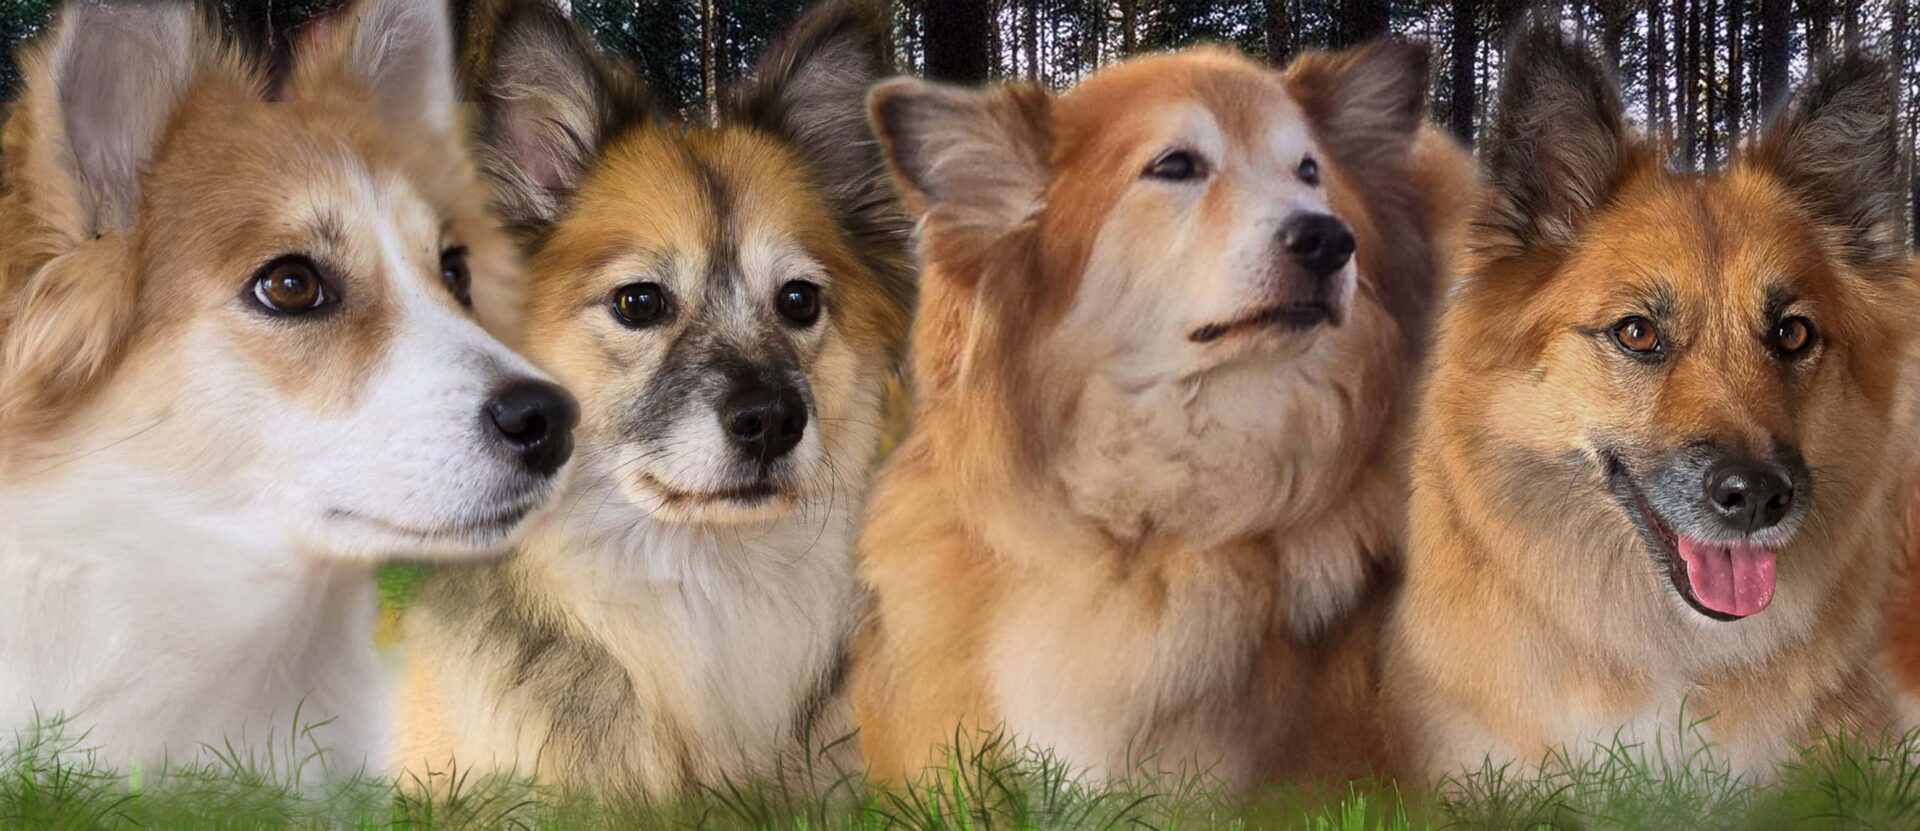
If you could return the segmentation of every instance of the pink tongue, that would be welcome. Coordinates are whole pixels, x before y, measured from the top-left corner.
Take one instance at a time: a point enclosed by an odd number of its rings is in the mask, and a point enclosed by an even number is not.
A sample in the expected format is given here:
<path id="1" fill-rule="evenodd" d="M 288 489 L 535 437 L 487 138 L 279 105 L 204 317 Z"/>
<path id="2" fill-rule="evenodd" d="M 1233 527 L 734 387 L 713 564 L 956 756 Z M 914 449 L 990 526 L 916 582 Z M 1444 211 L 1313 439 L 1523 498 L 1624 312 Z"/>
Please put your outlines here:
<path id="1" fill-rule="evenodd" d="M 1696 601 L 1710 610 L 1731 616 L 1744 617 L 1760 612 L 1768 606 L 1774 594 L 1776 555 L 1774 550 L 1748 545 L 1717 545 L 1680 538 L 1677 548 L 1687 567 L 1687 575 Z"/>

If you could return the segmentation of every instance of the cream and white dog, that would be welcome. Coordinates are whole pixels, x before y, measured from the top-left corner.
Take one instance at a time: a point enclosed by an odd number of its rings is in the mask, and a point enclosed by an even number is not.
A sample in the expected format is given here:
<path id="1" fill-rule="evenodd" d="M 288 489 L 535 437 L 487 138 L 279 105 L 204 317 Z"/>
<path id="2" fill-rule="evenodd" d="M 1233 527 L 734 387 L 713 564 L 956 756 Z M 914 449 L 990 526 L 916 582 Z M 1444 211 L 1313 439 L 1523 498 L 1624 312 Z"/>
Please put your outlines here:
<path id="1" fill-rule="evenodd" d="M 503 549 L 555 491 L 571 451 L 572 399 L 481 327 L 513 325 L 511 245 L 490 218 L 454 136 L 449 21 L 432 0 L 363 0 L 309 43 L 277 90 L 186 4 L 131 1 L 67 7 L 26 62 L 26 96 L 7 127 L 5 194 L 0 200 L 0 730 L 28 731 L 59 715 L 111 764 L 190 759 L 205 745 L 233 749 L 284 774 L 307 768 L 312 746 L 328 748 L 334 770 L 383 765 L 388 695 L 370 635 L 377 607 L 371 572 L 388 555 L 471 556 Z"/>

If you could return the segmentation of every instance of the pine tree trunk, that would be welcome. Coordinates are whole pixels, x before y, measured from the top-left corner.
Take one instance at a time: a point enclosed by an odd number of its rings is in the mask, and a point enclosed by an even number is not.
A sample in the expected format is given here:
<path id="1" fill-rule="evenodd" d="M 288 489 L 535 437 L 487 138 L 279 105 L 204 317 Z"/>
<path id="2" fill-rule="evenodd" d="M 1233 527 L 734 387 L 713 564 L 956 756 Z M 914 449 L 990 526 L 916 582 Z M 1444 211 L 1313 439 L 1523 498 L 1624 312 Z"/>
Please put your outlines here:
<path id="1" fill-rule="evenodd" d="M 1616 73 L 1620 71 L 1625 34 L 1633 21 L 1634 11 L 1629 0 L 1603 0 L 1597 4 L 1601 19 L 1601 43 L 1603 52 L 1611 67 Z"/>
<path id="2" fill-rule="evenodd" d="M 1290 15 L 1289 0 L 1265 0 L 1266 20 L 1264 30 L 1265 43 L 1269 62 L 1276 66 L 1285 66 L 1292 54 L 1291 28 L 1293 22 Z M 1132 0 L 1123 0 L 1123 5 L 1130 9 Z"/>
<path id="3" fill-rule="evenodd" d="M 1728 151 L 1733 151 L 1743 134 L 1744 96 L 1744 66 L 1745 0 L 1727 0 L 1728 16 L 1726 33 L 1728 48 L 1728 76 L 1725 106 L 1725 119 Z"/>
<path id="4" fill-rule="evenodd" d="M 705 101 L 708 120 L 710 124 L 717 124 L 719 117 L 719 102 L 716 54 L 717 20 L 716 0 L 702 0 L 702 26 L 701 30 L 702 44 L 701 62 L 702 68 L 702 93 Z"/>
<path id="5" fill-rule="evenodd" d="M 1038 43 L 1037 0 L 1025 0 L 1022 4 L 1024 13 L 1023 26 L 1026 73 L 1029 80 L 1040 81 Z"/>
<path id="6" fill-rule="evenodd" d="M 1649 23 L 1649 33 L 1647 39 L 1647 93 L 1653 132 L 1663 139 L 1668 135 L 1670 115 L 1667 87 L 1667 25 L 1663 0 L 1647 0 L 1646 7 Z"/>
<path id="7" fill-rule="evenodd" d="M 1698 59 L 1702 66 L 1701 74 L 1703 102 L 1701 119 L 1704 163 L 1709 170 L 1719 163 L 1719 144 L 1718 137 L 1720 97 L 1717 57 L 1718 37 L 1719 0 L 1706 0 L 1706 5 L 1701 11 L 1700 53 Z"/>
<path id="8" fill-rule="evenodd" d="M 1698 19 L 1692 3 L 1687 0 L 1675 0 L 1673 14 L 1676 71 L 1675 110 L 1676 119 L 1675 128 L 1682 170 L 1693 170 L 1695 145 L 1694 114 L 1697 63 L 1694 58 L 1693 46 L 1696 42 Z"/>
<path id="9" fill-rule="evenodd" d="M 994 30 L 988 0 L 931 0 L 924 4 L 922 32 L 925 76 L 931 79 L 953 83 L 976 84 L 989 81 L 994 45 L 990 39 Z"/>
<path id="10" fill-rule="evenodd" d="M 1345 0 L 1341 4 L 1341 22 L 1339 27 L 1339 46 L 1346 47 L 1353 46 L 1389 32 L 1390 4 L 1387 0 Z"/>
<path id="11" fill-rule="evenodd" d="M 1843 2 L 1843 41 L 1845 49 L 1850 51 L 1859 49 L 1861 45 L 1861 36 L 1859 22 L 1861 3 L 1856 0 L 1851 2 Z"/>
<path id="12" fill-rule="evenodd" d="M 1760 100 L 1757 102 L 1763 113 L 1768 113 L 1784 99 L 1787 86 L 1792 23 L 1790 0 L 1761 0 Z"/>
<path id="13" fill-rule="evenodd" d="M 1803 14 L 1806 18 L 1807 28 L 1806 38 L 1809 57 L 1817 61 L 1825 58 L 1830 53 L 1831 5 L 1830 0 L 1803 0 Z"/>
<path id="14" fill-rule="evenodd" d="M 1130 56 L 1136 52 L 1138 37 L 1138 0 L 1119 0 L 1122 18 L 1121 42 L 1123 55 Z"/>
<path id="15" fill-rule="evenodd" d="M 1478 27 L 1475 13 L 1476 3 L 1471 0 L 1451 0 L 1452 16 L 1449 43 L 1451 70 L 1448 119 L 1449 130 L 1462 142 L 1472 144 L 1475 138 L 1476 91 L 1475 60 L 1478 49 Z"/>

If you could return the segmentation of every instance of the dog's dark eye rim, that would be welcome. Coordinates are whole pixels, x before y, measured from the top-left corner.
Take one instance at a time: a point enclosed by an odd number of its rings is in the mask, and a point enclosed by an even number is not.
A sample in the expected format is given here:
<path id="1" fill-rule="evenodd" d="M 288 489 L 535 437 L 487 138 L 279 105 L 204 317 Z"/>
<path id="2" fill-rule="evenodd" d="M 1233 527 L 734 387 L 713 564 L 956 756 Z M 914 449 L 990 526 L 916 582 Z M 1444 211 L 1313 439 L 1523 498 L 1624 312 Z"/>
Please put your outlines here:
<path id="1" fill-rule="evenodd" d="M 630 328 L 642 328 L 658 324 L 669 318 L 672 311 L 671 295 L 663 285 L 650 281 L 637 281 L 621 285 L 614 289 L 609 296 L 608 305 L 616 320 Z"/>
<path id="2" fill-rule="evenodd" d="M 464 307 L 471 308 L 473 304 L 471 294 L 471 274 L 467 262 L 469 250 L 465 245 L 454 245 L 444 249 L 441 254 L 441 275 L 443 282 L 459 303 Z"/>
<path id="3" fill-rule="evenodd" d="M 1209 174 L 1207 161 L 1196 152 L 1185 148 L 1176 148 L 1164 152 L 1153 160 L 1142 173 L 1142 177 L 1176 182 L 1203 179 Z"/>
<path id="4" fill-rule="evenodd" d="M 1609 327 L 1608 336 L 1619 350 L 1631 357 L 1641 360 L 1656 360 L 1664 353 L 1666 345 L 1657 326 L 1648 317 L 1641 315 L 1630 315 L 1620 319 Z"/>
<path id="5" fill-rule="evenodd" d="M 1802 315 L 1787 315 L 1775 322 L 1769 334 L 1769 344 L 1778 356 L 1784 359 L 1794 359 L 1808 354 L 1819 340 L 1819 332 L 1810 319 Z M 1797 343 L 1790 343 L 1794 333 L 1798 334 Z"/>
<path id="6" fill-rule="evenodd" d="M 820 286 L 812 282 L 804 280 L 792 280 L 783 284 L 775 295 L 775 308 L 782 317 L 800 328 L 805 328 L 812 325 L 819 319 L 822 307 Z"/>
<path id="7" fill-rule="evenodd" d="M 273 317 L 291 318 L 312 315 L 337 305 L 341 298 L 341 293 L 314 260 L 302 254 L 289 254 L 277 257 L 257 269 L 245 284 L 242 296 L 257 311 Z M 312 299 L 290 298 L 274 298 L 272 284 L 275 279 L 289 276 L 311 281 Z"/>
<path id="8" fill-rule="evenodd" d="M 1296 174 L 1301 181 L 1307 184 L 1316 186 L 1320 184 L 1321 179 L 1319 162 L 1312 156 L 1308 155 L 1302 158 L 1296 169 Z"/>

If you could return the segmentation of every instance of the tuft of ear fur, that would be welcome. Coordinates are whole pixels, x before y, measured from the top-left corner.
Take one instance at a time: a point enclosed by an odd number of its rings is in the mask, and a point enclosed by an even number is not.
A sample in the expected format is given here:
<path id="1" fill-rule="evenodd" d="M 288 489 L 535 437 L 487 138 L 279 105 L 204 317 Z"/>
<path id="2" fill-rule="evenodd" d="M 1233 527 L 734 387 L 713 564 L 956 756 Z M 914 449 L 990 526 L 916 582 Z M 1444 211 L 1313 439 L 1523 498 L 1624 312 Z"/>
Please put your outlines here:
<path id="1" fill-rule="evenodd" d="M 1345 167 L 1363 172 L 1381 159 L 1405 156 L 1425 115 L 1430 57 L 1427 47 L 1383 38 L 1341 53 L 1305 55 L 1288 68 L 1286 78 L 1290 92 L 1301 105 L 1321 144 Z"/>
<path id="2" fill-rule="evenodd" d="M 21 235 L 0 242 L 0 430 L 23 431 L 57 418 L 111 372 L 134 326 L 134 306 L 125 300 L 138 291 L 138 274 L 130 268 L 129 231 L 136 217 L 145 169 L 157 152 L 172 114 L 204 66 L 221 54 L 216 31 L 190 3 L 159 0 L 69 3 L 24 60 L 25 90 L 8 129 L 7 193 L 10 232 Z"/>
<path id="3" fill-rule="evenodd" d="M 545 227 L 559 215 L 569 195 L 581 182 L 606 138 L 651 117 L 651 98 L 626 69 L 606 62 L 575 26 L 544 0 L 507 0 L 484 25 L 483 56 L 473 73 L 482 115 L 479 129 L 484 165 L 492 181 L 497 209 L 509 226 L 522 233 Z"/>
<path id="4" fill-rule="evenodd" d="M 1897 268 L 1906 258 L 1903 212 L 1905 177 L 1896 139 L 1892 91 L 1885 63 L 1855 52 L 1816 70 L 1812 78 L 1773 119 L 1753 148 L 1748 160 L 1778 175 L 1818 220 L 1840 231 L 1845 244 L 1843 255 L 1854 264 L 1872 269 Z"/>
<path id="5" fill-rule="evenodd" d="M 97 235 L 130 226 L 138 204 L 142 171 L 156 150 L 168 119 L 195 76 L 201 23 L 192 4 L 159 0 L 128 0 L 124 2 L 81 2 L 68 5 L 25 64 L 26 90 L 16 117 L 26 121 L 17 188 L 42 226 L 60 237 L 55 249 L 61 252 Z"/>
<path id="6" fill-rule="evenodd" d="M 363 84 L 389 125 L 419 125 L 440 134 L 452 136 L 456 101 L 451 29 L 446 3 L 433 0 L 360 0 L 346 12 L 346 20 L 325 20 L 301 36 L 305 50 L 295 56 L 295 77 L 289 89 L 289 98 L 309 99 L 325 95 L 337 78 L 350 77 Z"/>
<path id="7" fill-rule="evenodd" d="M 899 79 L 877 86 L 870 98 L 871 113 L 885 153 L 910 209 L 932 221 L 964 231 L 996 234 L 1026 222 L 1040 214 L 1051 175 L 1050 95 L 1038 85 L 1015 83 L 978 91 L 911 79 Z"/>
<path id="8" fill-rule="evenodd" d="M 1609 199 L 1628 171 L 1636 140 L 1627 128 L 1617 88 L 1597 59 L 1584 46 L 1567 39 L 1553 23 L 1536 23 L 1523 30 L 1510 45 L 1496 117 L 1481 154 L 1494 201 L 1480 223 L 1478 241 L 1482 246 L 1517 251 L 1560 248 L 1571 244 L 1580 225 Z"/>
<path id="9" fill-rule="evenodd" d="M 866 96 L 875 83 L 892 72 L 887 43 L 890 23 L 884 8 L 867 0 L 837 0 L 813 7 L 763 52 L 753 81 L 738 92 L 730 110 L 731 118 L 777 135 L 802 156 L 817 190 L 824 195 L 837 220 L 861 243 L 855 248 L 883 279 L 903 307 L 912 295 L 911 225 L 888 178 L 884 159 L 866 115 Z"/>
<path id="10" fill-rule="evenodd" d="M 117 362 L 135 322 L 137 305 L 126 300 L 135 276 L 128 267 L 131 256 L 127 233 L 115 232 L 46 263 L 12 300 L 12 312 L 0 338 L 0 429 L 28 431 L 47 418 L 55 417 L 98 385 Z"/>

